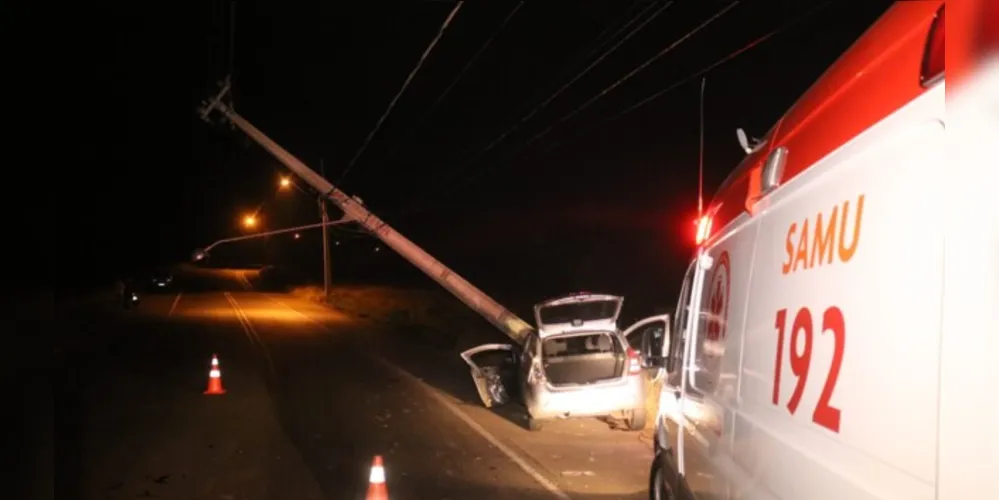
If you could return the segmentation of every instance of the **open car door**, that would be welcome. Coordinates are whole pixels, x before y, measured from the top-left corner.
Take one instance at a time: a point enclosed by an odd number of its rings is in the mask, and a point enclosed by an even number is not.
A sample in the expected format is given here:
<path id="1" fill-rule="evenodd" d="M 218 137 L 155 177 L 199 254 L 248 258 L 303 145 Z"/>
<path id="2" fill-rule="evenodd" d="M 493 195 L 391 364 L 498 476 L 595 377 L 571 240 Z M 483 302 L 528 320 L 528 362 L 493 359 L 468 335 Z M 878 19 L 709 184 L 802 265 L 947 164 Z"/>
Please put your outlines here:
<path id="1" fill-rule="evenodd" d="M 645 318 L 636 322 L 623 331 L 623 335 L 627 340 L 630 347 L 641 354 L 643 366 L 650 370 L 649 380 L 659 380 L 665 374 L 665 365 L 659 361 L 665 359 L 669 351 L 671 338 L 670 333 L 670 314 L 663 314 Z"/>
<path id="2" fill-rule="evenodd" d="M 485 344 L 467 350 L 461 353 L 461 356 L 470 367 L 472 377 L 479 395 L 485 407 L 490 408 L 494 405 L 501 405 L 507 403 L 510 398 L 506 385 L 512 370 L 515 374 L 518 361 L 517 349 L 512 344 Z"/>

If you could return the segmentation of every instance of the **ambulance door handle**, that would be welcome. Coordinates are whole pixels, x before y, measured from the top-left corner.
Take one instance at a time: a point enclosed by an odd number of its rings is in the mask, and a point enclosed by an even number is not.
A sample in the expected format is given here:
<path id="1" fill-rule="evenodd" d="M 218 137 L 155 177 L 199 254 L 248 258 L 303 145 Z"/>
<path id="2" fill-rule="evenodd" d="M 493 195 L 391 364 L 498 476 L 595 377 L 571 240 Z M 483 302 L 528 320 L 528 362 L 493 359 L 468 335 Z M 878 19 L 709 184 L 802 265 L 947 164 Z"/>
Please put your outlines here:
<path id="1" fill-rule="evenodd" d="M 780 186 L 784 171 L 787 159 L 788 151 L 786 147 L 782 146 L 773 150 L 768 156 L 761 173 L 761 190 L 760 197 L 765 196 Z"/>

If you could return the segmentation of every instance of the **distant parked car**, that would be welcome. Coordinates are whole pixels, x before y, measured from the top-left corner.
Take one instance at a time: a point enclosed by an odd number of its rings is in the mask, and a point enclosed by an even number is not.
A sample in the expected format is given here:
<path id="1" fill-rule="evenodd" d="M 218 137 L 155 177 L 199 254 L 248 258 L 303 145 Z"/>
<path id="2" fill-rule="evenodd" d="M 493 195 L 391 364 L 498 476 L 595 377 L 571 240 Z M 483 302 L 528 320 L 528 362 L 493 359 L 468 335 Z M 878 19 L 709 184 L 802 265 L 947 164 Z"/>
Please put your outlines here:
<path id="1" fill-rule="evenodd" d="M 165 289 L 170 288 L 173 283 L 173 274 L 169 272 L 161 271 L 153 274 L 150 280 L 150 285 L 154 290 L 159 289 Z"/>
<path id="2" fill-rule="evenodd" d="M 622 416 L 631 430 L 641 430 L 645 425 L 646 386 L 649 380 L 659 374 L 650 374 L 639 354 L 640 350 L 632 347 L 644 341 L 665 342 L 668 338 L 669 314 L 642 319 L 622 332 L 616 325 L 623 301 L 621 296 L 581 293 L 545 301 L 535 306 L 536 331 L 529 335 L 523 347 L 506 344 L 487 344 L 464 351 L 461 356 L 469 365 L 481 398 L 487 407 L 504 403 L 510 399 L 508 389 L 518 389 L 527 409 L 529 430 L 538 430 L 546 420 L 582 417 Z M 477 360 L 487 353 L 500 354 L 503 361 L 496 366 Z"/>

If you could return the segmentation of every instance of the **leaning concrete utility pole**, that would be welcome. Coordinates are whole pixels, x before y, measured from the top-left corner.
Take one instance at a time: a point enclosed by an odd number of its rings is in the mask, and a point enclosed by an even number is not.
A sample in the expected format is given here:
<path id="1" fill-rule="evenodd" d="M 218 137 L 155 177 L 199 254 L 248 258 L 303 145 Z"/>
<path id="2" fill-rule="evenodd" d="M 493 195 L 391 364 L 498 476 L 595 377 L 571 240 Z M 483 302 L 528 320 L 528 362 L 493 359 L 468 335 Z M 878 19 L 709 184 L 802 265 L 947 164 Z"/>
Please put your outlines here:
<path id="1" fill-rule="evenodd" d="M 532 327 L 453 271 L 366 209 L 358 198 L 349 196 L 335 187 L 327 180 L 280 146 L 222 101 L 231 88 L 228 79 L 220 84 L 221 91 L 198 110 L 201 118 L 209 122 L 210 113 L 217 110 L 233 125 L 241 130 L 297 175 L 343 211 L 345 217 L 355 221 L 454 295 L 515 341 L 522 344 Z"/>

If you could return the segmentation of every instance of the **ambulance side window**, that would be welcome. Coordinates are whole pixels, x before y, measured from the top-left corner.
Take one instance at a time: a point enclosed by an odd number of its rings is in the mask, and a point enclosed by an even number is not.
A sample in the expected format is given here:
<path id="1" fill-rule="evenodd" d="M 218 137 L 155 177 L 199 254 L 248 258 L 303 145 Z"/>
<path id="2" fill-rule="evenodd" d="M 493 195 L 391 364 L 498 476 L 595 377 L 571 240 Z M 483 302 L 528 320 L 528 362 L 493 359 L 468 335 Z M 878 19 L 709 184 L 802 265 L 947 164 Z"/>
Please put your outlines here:
<path id="1" fill-rule="evenodd" d="M 670 346 L 671 351 L 667 365 L 667 371 L 672 372 L 678 367 L 684 352 L 684 347 L 687 335 L 686 334 L 687 320 L 689 309 L 690 291 L 695 269 L 694 263 L 691 263 L 686 273 L 674 315 L 673 314 L 674 323 L 671 329 L 672 337 Z"/>

